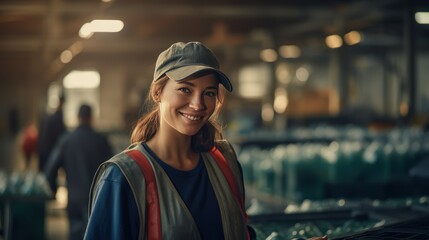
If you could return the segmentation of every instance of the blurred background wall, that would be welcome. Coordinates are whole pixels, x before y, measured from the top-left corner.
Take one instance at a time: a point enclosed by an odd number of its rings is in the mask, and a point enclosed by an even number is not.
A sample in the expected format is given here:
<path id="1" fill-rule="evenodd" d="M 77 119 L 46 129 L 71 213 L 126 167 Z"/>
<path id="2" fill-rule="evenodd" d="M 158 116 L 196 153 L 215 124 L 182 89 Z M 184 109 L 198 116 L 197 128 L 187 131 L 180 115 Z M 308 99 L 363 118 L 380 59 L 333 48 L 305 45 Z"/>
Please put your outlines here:
<path id="1" fill-rule="evenodd" d="M 1 16 L 0 26 L 1 86 L 0 130 L 3 136 L 12 130 L 10 117 L 16 116 L 16 124 L 19 129 L 29 122 L 38 122 L 41 112 L 54 107 L 57 91 L 63 91 L 69 95 L 65 114 L 68 126 L 73 127 L 73 105 L 82 100 L 93 101 L 97 106 L 99 127 L 105 130 L 118 129 L 127 130 L 141 107 L 150 82 L 157 54 L 175 41 L 202 41 L 213 49 L 219 57 L 223 68 L 231 77 L 236 90 L 228 99 L 224 118 L 231 120 L 236 112 L 255 128 L 265 127 L 272 128 L 277 117 L 282 121 L 296 118 L 344 116 L 348 119 L 365 118 L 363 124 L 367 124 L 376 118 L 396 120 L 405 117 L 410 120 L 427 114 L 427 72 L 428 56 L 427 49 L 428 25 L 418 23 L 416 12 L 425 12 L 428 7 L 426 1 L 410 1 L 392 0 L 379 2 L 367 1 L 269 1 L 262 4 L 255 1 L 221 1 L 211 2 L 187 1 L 179 3 L 172 1 L 68 1 L 64 0 L 42 1 L 21 1 L 2 1 L 0 6 Z M 83 25 L 96 19 L 112 19 L 122 21 L 123 27 L 116 33 L 96 32 L 86 36 L 82 35 Z M 64 85 L 65 76 L 74 71 L 95 71 L 100 82 L 91 89 L 77 85 L 69 87 Z M 235 128 L 244 128 L 239 122 Z"/>
<path id="2" fill-rule="evenodd" d="M 90 102 L 95 107 L 96 129 L 109 133 L 118 151 L 128 144 L 128 136 L 136 119 L 145 112 L 145 101 L 157 55 L 175 41 L 202 41 L 218 55 L 222 68 L 232 80 L 236 91 L 227 96 L 222 117 L 227 137 L 234 143 L 241 144 L 263 132 L 275 132 L 285 136 L 292 129 L 326 124 L 336 126 L 353 125 L 380 132 L 395 127 L 417 127 L 423 130 L 428 120 L 429 81 L 427 80 L 429 59 L 428 47 L 429 27 L 427 20 L 428 2 L 415 0 L 357 1 L 281 1 L 271 0 L 266 2 L 250 1 L 172 1 L 70 1 L 66 0 L 34 1 L 0 1 L 0 101 L 1 167 L 10 170 L 18 167 L 13 164 L 20 155 L 14 144 L 20 137 L 25 126 L 32 123 L 38 126 L 43 115 L 55 110 L 60 93 L 67 95 L 63 114 L 69 130 L 75 127 L 77 106 L 83 102 Z M 93 28 L 98 20 L 110 20 L 100 29 Z"/>

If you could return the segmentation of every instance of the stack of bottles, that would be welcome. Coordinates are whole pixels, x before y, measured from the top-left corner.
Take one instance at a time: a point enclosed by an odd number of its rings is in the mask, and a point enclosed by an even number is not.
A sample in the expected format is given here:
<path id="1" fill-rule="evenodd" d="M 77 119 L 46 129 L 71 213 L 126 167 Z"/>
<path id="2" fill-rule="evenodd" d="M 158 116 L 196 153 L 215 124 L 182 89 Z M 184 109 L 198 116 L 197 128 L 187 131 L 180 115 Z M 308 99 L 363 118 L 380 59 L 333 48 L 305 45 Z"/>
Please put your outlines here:
<path id="1" fill-rule="evenodd" d="M 312 201 L 307 199 L 300 204 L 293 204 L 289 205 L 285 208 L 284 213 L 295 214 L 292 218 L 285 215 L 283 218 L 278 214 L 271 218 L 266 216 L 262 219 L 254 218 L 250 217 L 250 225 L 254 228 L 257 235 L 257 239 L 273 240 L 288 239 L 306 239 L 311 237 L 327 235 L 331 239 L 352 234 L 401 221 L 406 217 L 402 212 L 395 215 L 393 211 L 388 214 L 390 218 L 382 218 L 380 214 L 376 215 L 371 214 L 371 210 L 381 209 L 384 213 L 387 209 L 402 209 L 406 208 L 421 209 L 425 209 L 421 212 L 427 212 L 429 209 L 429 196 L 423 196 L 419 197 L 411 197 L 382 200 L 347 200 L 343 199 L 333 200 L 334 199 Z M 344 215 L 342 217 L 329 213 L 342 210 L 349 213 L 348 217 Z M 314 214 L 310 217 L 301 214 L 304 213 L 310 214 L 315 213 L 327 213 L 325 214 Z M 263 214 L 263 210 L 261 206 L 262 211 L 258 214 Z M 265 210 L 269 206 L 264 206 Z M 361 209 L 366 209 L 366 211 L 360 210 Z"/>
<path id="2" fill-rule="evenodd" d="M 22 198 L 29 197 L 33 197 L 48 198 L 52 196 L 52 192 L 47 181 L 45 176 L 41 173 L 35 173 L 31 171 L 21 172 L 15 171 L 9 174 L 4 171 L 0 171 L 0 198 L 6 198 L 8 197 L 13 198 L 18 197 Z"/>
<path id="3" fill-rule="evenodd" d="M 330 184 L 365 183 L 386 184 L 392 181 L 400 181 L 408 179 L 410 168 L 419 161 L 419 157 L 429 152 L 429 136 L 418 129 L 406 128 L 399 128 L 383 133 L 374 133 L 364 129 L 355 127 L 341 128 L 326 127 L 311 129 L 298 129 L 292 130 L 275 144 L 269 147 L 256 144 L 242 144 L 238 152 L 238 158 L 243 168 L 245 184 L 257 192 L 264 193 L 294 202 L 300 202 L 306 199 L 326 199 L 326 186 Z M 261 142 L 270 136 L 260 136 Z"/>

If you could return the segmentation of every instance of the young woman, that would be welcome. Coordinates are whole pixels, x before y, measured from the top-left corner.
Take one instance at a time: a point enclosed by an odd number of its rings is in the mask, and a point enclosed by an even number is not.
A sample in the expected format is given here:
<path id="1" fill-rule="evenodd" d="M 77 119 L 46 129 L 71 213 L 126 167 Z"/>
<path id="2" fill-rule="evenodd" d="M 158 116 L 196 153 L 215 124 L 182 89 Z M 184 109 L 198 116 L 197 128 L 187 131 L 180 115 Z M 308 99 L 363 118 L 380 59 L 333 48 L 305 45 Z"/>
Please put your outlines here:
<path id="1" fill-rule="evenodd" d="M 101 165 L 95 177 L 91 191 L 90 214 L 85 239 L 134 239 L 223 240 L 256 239 L 254 232 L 247 224 L 247 217 L 244 207 L 244 191 L 241 168 L 236 158 L 236 154 L 230 144 L 222 138 L 221 130 L 216 120 L 217 114 L 222 102 L 222 87 L 232 92 L 232 86 L 227 76 L 219 70 L 219 64 L 215 55 L 206 47 L 199 42 L 179 43 L 174 44 L 159 55 L 148 99 L 153 103 L 153 110 L 139 120 L 131 136 L 132 146 Z"/>
<path id="2" fill-rule="evenodd" d="M 124 151 L 101 165 L 95 177 L 91 191 L 90 214 L 85 239 L 232 239 L 250 239 L 247 223 L 247 216 L 244 209 L 244 191 L 241 172 L 235 153 L 228 142 L 221 140 L 221 131 L 216 121 L 216 117 L 222 101 L 220 85 L 232 92 L 232 86 L 227 76 L 219 70 L 219 64 L 215 55 L 206 47 L 199 42 L 179 43 L 174 44 L 158 56 L 149 97 L 153 103 L 153 110 L 139 120 L 131 136 L 132 145 Z"/>

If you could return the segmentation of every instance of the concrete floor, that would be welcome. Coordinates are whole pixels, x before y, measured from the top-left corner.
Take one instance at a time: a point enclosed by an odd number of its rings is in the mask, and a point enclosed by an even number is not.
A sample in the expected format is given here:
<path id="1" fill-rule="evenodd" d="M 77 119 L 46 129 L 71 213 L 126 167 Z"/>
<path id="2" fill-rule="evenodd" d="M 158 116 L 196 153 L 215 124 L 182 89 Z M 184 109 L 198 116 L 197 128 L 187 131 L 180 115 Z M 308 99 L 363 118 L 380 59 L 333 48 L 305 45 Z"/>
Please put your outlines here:
<path id="1" fill-rule="evenodd" d="M 46 227 L 45 231 L 46 233 L 46 240 L 68 240 L 68 226 L 67 213 L 64 207 L 55 200 L 51 200 L 53 201 L 48 202 L 46 208 L 46 217 L 45 221 Z"/>

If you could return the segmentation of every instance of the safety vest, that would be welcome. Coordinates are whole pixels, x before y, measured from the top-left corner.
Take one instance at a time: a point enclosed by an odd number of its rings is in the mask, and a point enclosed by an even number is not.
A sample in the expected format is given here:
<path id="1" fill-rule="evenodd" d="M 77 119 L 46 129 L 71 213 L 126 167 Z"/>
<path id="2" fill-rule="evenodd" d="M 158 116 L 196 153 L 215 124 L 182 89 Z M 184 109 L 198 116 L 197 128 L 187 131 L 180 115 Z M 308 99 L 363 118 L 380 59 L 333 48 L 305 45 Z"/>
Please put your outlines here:
<path id="1" fill-rule="evenodd" d="M 163 169 L 144 148 L 140 142 L 131 146 L 123 152 L 101 165 L 95 176 L 93 185 L 97 183 L 105 170 L 111 163 L 117 165 L 127 180 L 133 193 L 137 206 L 140 223 L 139 239 L 145 240 L 168 239 L 201 239 L 198 228 L 189 210 L 177 192 L 174 186 Z M 202 158 L 205 162 L 205 166 L 219 205 L 225 239 L 230 240 L 249 239 L 247 228 L 247 215 L 244 208 L 244 188 L 240 169 L 234 151 L 227 141 L 217 141 L 215 146 L 211 151 L 202 153 Z M 90 196 L 92 200 L 96 193 L 92 189 Z M 91 212 L 92 205 L 90 200 L 89 208 Z"/>

